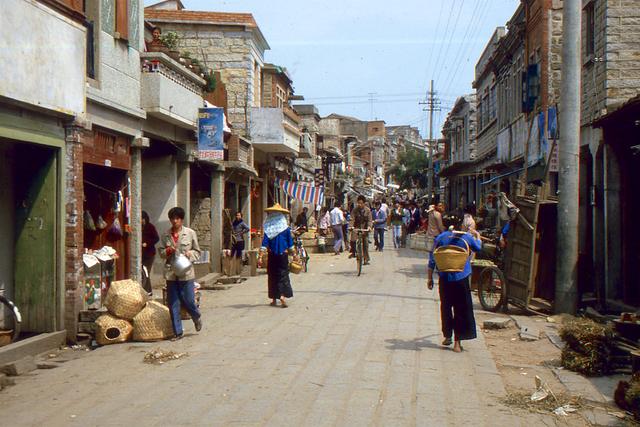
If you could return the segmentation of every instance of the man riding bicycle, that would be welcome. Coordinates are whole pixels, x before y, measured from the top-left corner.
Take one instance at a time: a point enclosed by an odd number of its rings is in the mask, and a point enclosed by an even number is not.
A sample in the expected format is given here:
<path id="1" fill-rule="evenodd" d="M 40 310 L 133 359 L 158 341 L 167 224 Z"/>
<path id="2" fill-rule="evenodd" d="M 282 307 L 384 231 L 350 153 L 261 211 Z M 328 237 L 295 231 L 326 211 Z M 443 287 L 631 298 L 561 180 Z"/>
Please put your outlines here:
<path id="1" fill-rule="evenodd" d="M 373 223 L 371 211 L 367 205 L 366 207 L 366 200 L 364 196 L 360 195 L 357 199 L 357 203 L 351 213 L 350 228 L 353 229 L 359 229 L 368 230 L 362 234 L 364 234 L 363 243 L 364 265 L 368 265 L 370 259 L 368 249 L 368 232 L 371 228 Z M 351 251 L 349 258 L 354 258 L 356 255 L 356 240 L 358 236 L 356 232 L 352 232 L 350 236 L 350 245 Z"/>

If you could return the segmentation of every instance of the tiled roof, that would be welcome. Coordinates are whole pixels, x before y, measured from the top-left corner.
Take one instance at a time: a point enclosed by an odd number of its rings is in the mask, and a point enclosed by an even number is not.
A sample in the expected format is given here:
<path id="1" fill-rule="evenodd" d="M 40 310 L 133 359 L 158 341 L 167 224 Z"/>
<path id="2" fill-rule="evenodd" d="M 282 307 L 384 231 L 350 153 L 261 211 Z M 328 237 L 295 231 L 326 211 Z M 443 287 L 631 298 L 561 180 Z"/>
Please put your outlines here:
<path id="1" fill-rule="evenodd" d="M 198 22 L 211 24 L 228 25 L 240 25 L 257 28 L 258 26 L 252 14 L 248 13 L 205 12 L 201 11 L 175 10 L 160 10 L 145 8 L 145 19 L 152 20 L 166 20 L 177 21 Z"/>

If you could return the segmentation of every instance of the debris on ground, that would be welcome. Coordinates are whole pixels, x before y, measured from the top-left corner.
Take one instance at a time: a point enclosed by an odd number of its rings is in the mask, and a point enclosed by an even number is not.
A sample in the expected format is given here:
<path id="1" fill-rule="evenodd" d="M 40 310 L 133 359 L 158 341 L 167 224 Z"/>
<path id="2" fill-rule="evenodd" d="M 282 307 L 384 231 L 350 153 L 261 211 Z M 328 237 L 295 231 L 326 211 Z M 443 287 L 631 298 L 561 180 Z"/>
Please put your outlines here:
<path id="1" fill-rule="evenodd" d="M 583 374 L 589 376 L 599 376 L 608 374 L 610 372 L 611 350 L 614 336 L 613 331 L 610 327 L 600 324 L 590 319 L 584 318 L 577 318 L 563 324 L 559 332 L 560 337 L 567 343 L 566 347 L 562 350 L 562 365 L 566 368 Z"/>
<path id="2" fill-rule="evenodd" d="M 566 404 L 557 408 L 553 411 L 554 414 L 560 416 L 568 416 L 569 414 L 577 411 L 577 409 L 570 404 Z"/>
<path id="3" fill-rule="evenodd" d="M 616 403 L 620 408 L 633 413 L 636 420 L 640 420 L 640 373 L 636 373 L 631 377 L 630 381 L 619 381 L 619 382 L 614 394 L 614 399 Z"/>
<path id="4" fill-rule="evenodd" d="M 545 384 L 537 374 L 535 377 L 536 390 L 531 396 L 531 401 L 536 402 L 542 401 L 542 400 L 546 399 L 549 395 L 553 395 L 553 392 L 549 388 L 546 383 Z"/>
<path id="5" fill-rule="evenodd" d="M 577 410 L 583 407 L 581 397 L 573 397 L 566 393 L 558 394 L 553 395 L 553 398 L 546 398 L 542 400 L 534 401 L 532 399 L 532 395 L 528 392 L 516 392 L 512 393 L 509 393 L 503 401 L 503 403 L 509 406 L 527 410 L 531 412 L 546 414 L 553 413 L 557 408 L 569 405 Z"/>
<path id="6" fill-rule="evenodd" d="M 145 353 L 144 359 L 144 363 L 155 364 L 162 364 L 168 361 L 175 360 L 185 357 L 189 355 L 187 352 L 183 352 L 179 353 L 172 351 L 165 350 L 158 348 L 159 349 L 154 349 Z"/>

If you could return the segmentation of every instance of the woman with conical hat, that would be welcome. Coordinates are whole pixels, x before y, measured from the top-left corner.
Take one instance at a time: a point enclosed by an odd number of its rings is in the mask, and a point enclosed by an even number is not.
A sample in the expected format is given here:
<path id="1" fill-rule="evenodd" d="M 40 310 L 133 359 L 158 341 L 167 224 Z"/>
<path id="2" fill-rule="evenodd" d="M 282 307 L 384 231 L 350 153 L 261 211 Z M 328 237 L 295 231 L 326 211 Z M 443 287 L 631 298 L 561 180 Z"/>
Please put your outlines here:
<path id="1" fill-rule="evenodd" d="M 291 298 L 293 294 L 289 276 L 289 270 L 288 253 L 293 254 L 294 246 L 291 230 L 287 219 L 289 212 L 277 203 L 275 205 L 264 210 L 268 215 L 263 227 L 264 234 L 261 250 L 268 250 L 267 275 L 268 273 L 268 296 L 272 300 L 271 305 L 276 307 L 278 298 L 283 308 L 287 308 L 286 298 Z"/>

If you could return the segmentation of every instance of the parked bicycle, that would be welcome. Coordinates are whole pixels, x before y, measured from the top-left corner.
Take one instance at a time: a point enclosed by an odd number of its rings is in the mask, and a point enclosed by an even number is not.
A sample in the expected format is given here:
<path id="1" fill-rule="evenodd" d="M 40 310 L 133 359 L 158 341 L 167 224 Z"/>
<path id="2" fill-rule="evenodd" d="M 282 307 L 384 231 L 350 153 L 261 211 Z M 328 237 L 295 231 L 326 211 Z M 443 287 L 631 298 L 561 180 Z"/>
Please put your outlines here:
<path id="1" fill-rule="evenodd" d="M 20 334 L 21 323 L 22 319 L 18 307 L 10 300 L 4 296 L 4 291 L 3 288 L 0 292 L 0 303 L 6 307 L 9 315 L 5 317 L 4 329 L 11 331 L 11 342 L 15 342 Z"/>
<path id="2" fill-rule="evenodd" d="M 352 229 L 351 231 L 356 233 L 355 251 L 357 267 L 357 276 L 361 275 L 363 263 L 367 263 L 369 261 L 367 252 L 367 259 L 365 259 L 365 255 L 364 250 L 366 244 L 365 240 L 368 238 L 366 233 L 370 231 L 369 229 Z"/>
<path id="3" fill-rule="evenodd" d="M 483 250 L 473 264 L 477 267 L 482 268 L 479 275 L 478 282 L 478 295 L 481 306 L 488 311 L 496 312 L 505 304 L 506 298 L 506 280 L 503 272 L 504 264 L 504 254 L 499 244 L 499 234 L 497 237 L 494 232 L 489 232 L 487 237 L 483 236 L 483 241 L 490 243 L 484 245 Z M 491 250 L 484 249 L 489 247 Z"/>
<path id="4" fill-rule="evenodd" d="M 307 251 L 304 247 L 301 236 L 306 231 L 299 227 L 292 231 L 293 236 L 295 255 L 299 260 L 303 267 L 303 271 L 306 272 L 308 271 L 309 256 Z"/>

